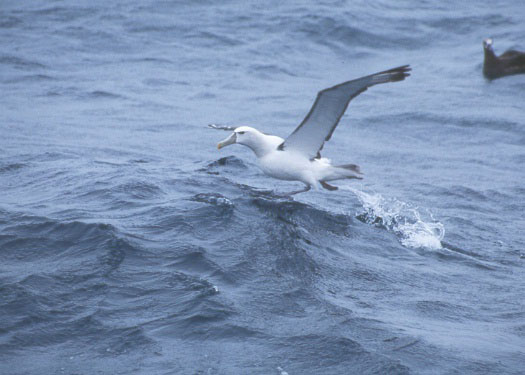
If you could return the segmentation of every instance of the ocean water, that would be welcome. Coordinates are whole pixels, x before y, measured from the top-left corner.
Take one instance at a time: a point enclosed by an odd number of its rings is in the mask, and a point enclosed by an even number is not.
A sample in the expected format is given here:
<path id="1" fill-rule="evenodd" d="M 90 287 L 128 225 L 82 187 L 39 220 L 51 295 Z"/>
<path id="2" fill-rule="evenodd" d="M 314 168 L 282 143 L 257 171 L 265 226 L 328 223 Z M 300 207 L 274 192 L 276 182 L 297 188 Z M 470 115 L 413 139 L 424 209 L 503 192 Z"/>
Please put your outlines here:
<path id="1" fill-rule="evenodd" d="M 525 74 L 488 82 L 482 76 L 482 38 L 493 37 L 498 54 L 509 48 L 525 50 L 525 5 L 518 1 L 350 1 L 195 1 L 1 1 L 0 11 L 0 374 L 524 374 L 525 358 Z M 412 64 L 412 75 L 404 81 L 374 87 L 354 99 L 322 155 L 338 163 L 360 164 L 365 179 L 338 183 L 339 191 L 313 191 L 285 199 L 278 194 L 300 188 L 300 184 L 269 179 L 258 168 L 252 151 L 237 145 L 217 151 L 216 143 L 228 134 L 207 128 L 207 124 L 248 125 L 285 138 L 306 115 L 318 91 L 331 85 L 404 64 Z"/>

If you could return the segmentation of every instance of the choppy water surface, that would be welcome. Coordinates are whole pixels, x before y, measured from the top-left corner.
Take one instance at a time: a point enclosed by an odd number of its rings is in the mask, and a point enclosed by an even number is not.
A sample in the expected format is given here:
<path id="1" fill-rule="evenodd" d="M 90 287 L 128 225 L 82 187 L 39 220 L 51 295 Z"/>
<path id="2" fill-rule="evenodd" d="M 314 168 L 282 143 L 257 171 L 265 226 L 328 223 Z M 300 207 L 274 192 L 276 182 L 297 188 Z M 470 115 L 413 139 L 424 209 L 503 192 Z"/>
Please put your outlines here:
<path id="1" fill-rule="evenodd" d="M 525 74 L 488 82 L 481 76 L 483 37 L 493 36 L 498 54 L 510 47 L 525 50 L 524 7 L 517 1 L 451 2 L 290 2 L 250 3 L 239 1 L 145 2 L 3 1 L 0 12 L 0 374 L 464 374 L 522 374 L 525 367 L 525 167 Z M 258 171 L 252 152 L 236 145 L 217 152 L 215 143 L 227 134 L 206 128 L 209 122 L 250 125 L 286 137 L 304 117 L 319 90 L 336 83 L 407 63 L 413 67 L 413 75 L 403 82 L 374 87 L 354 100 L 323 154 L 338 163 L 358 163 L 366 179 L 341 183 L 338 192 L 314 191 L 285 200 L 278 193 L 299 188 L 296 184 L 271 180 Z"/>

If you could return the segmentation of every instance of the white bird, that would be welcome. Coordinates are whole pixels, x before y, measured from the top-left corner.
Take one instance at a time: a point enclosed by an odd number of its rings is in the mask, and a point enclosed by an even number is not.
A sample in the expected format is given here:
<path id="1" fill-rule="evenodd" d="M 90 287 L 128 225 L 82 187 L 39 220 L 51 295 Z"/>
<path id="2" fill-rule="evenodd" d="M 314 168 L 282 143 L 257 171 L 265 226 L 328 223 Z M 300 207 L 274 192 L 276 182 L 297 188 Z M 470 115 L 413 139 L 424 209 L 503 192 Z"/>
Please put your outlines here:
<path id="1" fill-rule="evenodd" d="M 267 135 L 249 126 L 231 127 L 208 125 L 213 128 L 234 131 L 229 137 L 218 143 L 218 149 L 237 143 L 249 147 L 256 155 L 262 171 L 269 176 L 282 180 L 299 181 L 305 183 L 305 188 L 288 194 L 289 195 L 309 191 L 312 186 L 317 190 L 319 185 L 328 190 L 337 190 L 337 187 L 330 185 L 327 181 L 346 179 L 362 179 L 362 175 L 358 166 L 354 164 L 332 165 L 328 159 L 321 157 L 320 153 L 325 141 L 329 140 L 352 99 L 372 86 L 383 83 L 400 81 L 409 76 L 410 67 L 405 65 L 399 67 L 345 82 L 319 92 L 313 106 L 300 125 L 285 139 L 272 135 Z"/>

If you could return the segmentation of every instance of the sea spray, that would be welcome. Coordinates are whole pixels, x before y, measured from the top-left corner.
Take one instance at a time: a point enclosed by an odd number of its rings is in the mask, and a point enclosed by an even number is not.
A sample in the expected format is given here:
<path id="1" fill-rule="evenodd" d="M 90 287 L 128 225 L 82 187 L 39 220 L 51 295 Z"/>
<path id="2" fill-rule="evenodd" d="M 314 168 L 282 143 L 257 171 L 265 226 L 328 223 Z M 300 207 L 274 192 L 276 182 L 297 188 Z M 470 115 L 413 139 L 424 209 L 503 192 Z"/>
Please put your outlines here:
<path id="1" fill-rule="evenodd" d="M 431 213 L 428 213 L 428 218 L 422 219 L 421 214 L 418 208 L 394 198 L 385 198 L 380 194 L 369 194 L 362 191 L 351 188 L 345 188 L 355 194 L 363 206 L 364 210 L 356 215 L 358 219 L 366 223 L 383 227 L 396 234 L 403 245 L 412 248 L 425 248 L 434 250 L 442 248 L 442 242 L 445 232 L 444 224 L 434 219 Z"/>

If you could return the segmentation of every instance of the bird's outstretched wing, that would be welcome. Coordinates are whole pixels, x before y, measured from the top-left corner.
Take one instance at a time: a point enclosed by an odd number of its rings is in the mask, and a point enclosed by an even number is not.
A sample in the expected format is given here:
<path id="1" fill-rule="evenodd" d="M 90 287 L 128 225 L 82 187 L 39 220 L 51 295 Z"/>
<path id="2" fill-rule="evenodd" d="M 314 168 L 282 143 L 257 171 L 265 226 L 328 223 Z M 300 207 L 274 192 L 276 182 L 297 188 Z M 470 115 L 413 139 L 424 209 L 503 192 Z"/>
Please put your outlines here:
<path id="1" fill-rule="evenodd" d="M 411 69 L 408 65 L 398 67 L 388 70 L 345 82 L 330 88 L 325 89 L 319 92 L 313 105 L 306 117 L 302 122 L 294 131 L 279 147 L 280 150 L 295 150 L 309 156 L 311 158 L 319 157 L 319 151 L 323 148 L 324 142 L 329 140 L 345 110 L 352 99 L 373 85 L 404 80 L 408 76 Z"/>
<path id="2" fill-rule="evenodd" d="M 225 126 L 214 124 L 208 124 L 208 127 L 214 129 L 218 130 L 233 131 L 237 128 L 235 127 L 229 126 Z"/>

